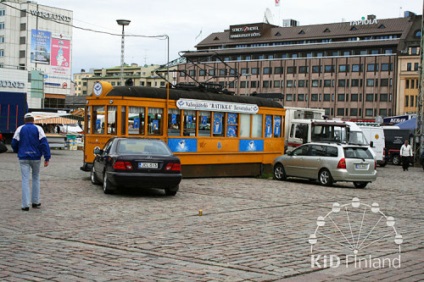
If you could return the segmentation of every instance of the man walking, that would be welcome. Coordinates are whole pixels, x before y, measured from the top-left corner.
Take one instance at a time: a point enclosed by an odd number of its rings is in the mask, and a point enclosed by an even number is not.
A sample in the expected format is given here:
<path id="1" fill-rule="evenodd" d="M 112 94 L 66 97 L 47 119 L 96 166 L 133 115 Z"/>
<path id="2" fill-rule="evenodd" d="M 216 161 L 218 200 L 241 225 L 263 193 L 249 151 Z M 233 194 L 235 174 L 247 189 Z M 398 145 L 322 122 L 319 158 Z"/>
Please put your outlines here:
<path id="1" fill-rule="evenodd" d="M 412 148 L 411 145 L 408 144 L 408 140 L 405 140 L 403 145 L 401 146 L 400 153 L 403 169 L 403 171 L 407 171 L 409 167 L 410 158 L 413 156 Z"/>
<path id="2" fill-rule="evenodd" d="M 40 174 L 41 157 L 44 156 L 44 167 L 48 166 L 51 155 L 49 145 L 45 134 L 43 130 L 40 126 L 34 124 L 34 117 L 31 113 L 27 113 L 24 117 L 25 124 L 17 128 L 16 132 L 14 134 L 11 145 L 14 152 L 18 154 L 22 177 L 22 211 L 29 211 L 29 207 L 32 202 L 32 208 L 37 208 L 41 206 L 40 199 Z M 31 202 L 30 199 L 30 176 L 32 170 L 32 191 Z"/>

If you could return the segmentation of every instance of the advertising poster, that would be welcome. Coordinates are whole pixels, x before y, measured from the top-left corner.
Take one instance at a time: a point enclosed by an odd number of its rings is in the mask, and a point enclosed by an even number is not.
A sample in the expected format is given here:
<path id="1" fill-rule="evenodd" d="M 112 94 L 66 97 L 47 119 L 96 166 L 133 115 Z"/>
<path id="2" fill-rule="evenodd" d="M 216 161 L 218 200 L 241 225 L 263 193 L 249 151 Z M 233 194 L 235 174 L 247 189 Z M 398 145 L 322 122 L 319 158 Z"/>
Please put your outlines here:
<path id="1" fill-rule="evenodd" d="M 70 40 L 66 40 L 59 38 L 52 38 L 51 41 L 51 65 L 60 67 L 69 68 L 70 66 Z"/>
<path id="2" fill-rule="evenodd" d="M 252 152 L 263 151 L 264 149 L 264 141 L 262 140 L 240 140 L 239 147 L 239 151 L 242 152 Z"/>
<path id="3" fill-rule="evenodd" d="M 274 137 L 280 137 L 281 135 L 281 117 L 274 117 Z"/>
<path id="4" fill-rule="evenodd" d="M 168 141 L 168 145 L 172 152 L 197 152 L 197 140 L 195 139 L 169 139 Z"/>
<path id="5" fill-rule="evenodd" d="M 266 133 L 265 133 L 267 138 L 272 137 L 272 116 L 266 116 Z"/>
<path id="6" fill-rule="evenodd" d="M 223 114 L 217 113 L 215 113 L 214 116 L 213 130 L 213 134 L 222 134 L 222 130 Z"/>
<path id="7" fill-rule="evenodd" d="M 43 64 L 50 65 L 51 49 L 51 32 L 39 30 L 34 30 L 34 28 L 31 32 L 31 62 L 34 63 L 38 63 Z"/>

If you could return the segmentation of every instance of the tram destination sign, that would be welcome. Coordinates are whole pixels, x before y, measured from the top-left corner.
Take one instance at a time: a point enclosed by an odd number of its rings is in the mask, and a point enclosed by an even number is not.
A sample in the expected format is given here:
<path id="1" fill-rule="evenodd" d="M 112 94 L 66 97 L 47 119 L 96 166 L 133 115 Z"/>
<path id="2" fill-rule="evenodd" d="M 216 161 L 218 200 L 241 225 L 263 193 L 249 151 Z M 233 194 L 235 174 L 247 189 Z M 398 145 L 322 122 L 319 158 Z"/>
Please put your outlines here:
<path id="1" fill-rule="evenodd" d="M 189 110 L 211 111 L 222 112 L 229 112 L 251 114 L 256 114 L 260 108 L 255 104 L 233 103 L 229 102 L 215 101 L 206 100 L 184 99 L 180 99 L 176 102 L 178 109 Z"/>

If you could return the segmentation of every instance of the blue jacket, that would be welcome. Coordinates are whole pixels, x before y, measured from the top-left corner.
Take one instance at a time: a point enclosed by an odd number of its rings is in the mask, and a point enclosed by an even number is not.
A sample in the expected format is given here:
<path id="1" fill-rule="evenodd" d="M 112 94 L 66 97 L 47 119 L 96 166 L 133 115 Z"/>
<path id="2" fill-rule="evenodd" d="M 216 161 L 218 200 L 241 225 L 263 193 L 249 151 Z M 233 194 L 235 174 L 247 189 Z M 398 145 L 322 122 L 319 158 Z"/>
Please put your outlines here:
<path id="1" fill-rule="evenodd" d="M 50 149 L 45 133 L 41 127 L 32 123 L 27 123 L 17 128 L 13 137 L 11 145 L 14 152 L 18 154 L 18 158 L 21 160 L 40 160 L 43 155 L 46 162 L 51 158 Z"/>

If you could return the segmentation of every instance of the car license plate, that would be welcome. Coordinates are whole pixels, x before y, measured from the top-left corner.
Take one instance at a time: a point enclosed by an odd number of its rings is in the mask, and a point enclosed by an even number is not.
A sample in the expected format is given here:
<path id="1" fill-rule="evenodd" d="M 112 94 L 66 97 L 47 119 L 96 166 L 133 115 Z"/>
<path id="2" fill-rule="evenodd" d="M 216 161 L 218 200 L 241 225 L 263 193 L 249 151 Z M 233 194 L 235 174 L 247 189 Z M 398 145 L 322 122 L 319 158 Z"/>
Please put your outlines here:
<path id="1" fill-rule="evenodd" d="M 138 166 L 138 168 L 152 168 L 157 169 L 158 167 L 158 163 L 139 163 Z"/>
<path id="2" fill-rule="evenodd" d="M 356 169 L 365 170 L 363 169 L 368 169 L 368 164 L 356 164 Z"/>

